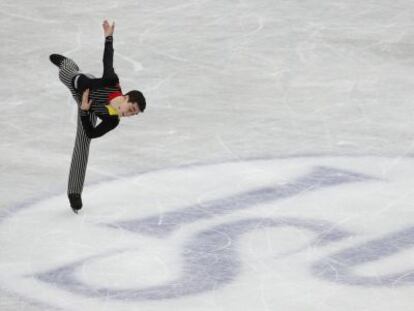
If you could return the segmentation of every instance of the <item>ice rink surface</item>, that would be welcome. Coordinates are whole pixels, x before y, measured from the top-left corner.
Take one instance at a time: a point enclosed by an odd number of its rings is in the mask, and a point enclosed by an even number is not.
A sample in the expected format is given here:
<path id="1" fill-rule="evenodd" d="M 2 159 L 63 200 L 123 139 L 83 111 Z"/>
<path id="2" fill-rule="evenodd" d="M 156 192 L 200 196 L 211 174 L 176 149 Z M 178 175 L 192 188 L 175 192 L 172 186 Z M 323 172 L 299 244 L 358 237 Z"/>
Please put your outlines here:
<path id="1" fill-rule="evenodd" d="M 414 2 L 405 0 L 345 1 L 267 1 L 263 0 L 239 1 L 55 1 L 2 0 L 0 4 L 1 74 L 0 92 L 3 96 L 0 149 L 0 311 L 79 310 L 223 310 L 319 310 L 410 311 L 414 309 L 414 124 Z M 50 53 L 61 53 L 75 60 L 83 71 L 99 76 L 102 72 L 103 36 L 100 23 L 106 18 L 116 21 L 114 65 L 124 91 L 139 88 L 147 98 L 147 111 L 137 117 L 123 119 L 117 129 L 92 142 L 81 214 L 72 214 L 65 194 L 76 125 L 76 104 L 57 77 L 57 69 L 47 60 Z"/>

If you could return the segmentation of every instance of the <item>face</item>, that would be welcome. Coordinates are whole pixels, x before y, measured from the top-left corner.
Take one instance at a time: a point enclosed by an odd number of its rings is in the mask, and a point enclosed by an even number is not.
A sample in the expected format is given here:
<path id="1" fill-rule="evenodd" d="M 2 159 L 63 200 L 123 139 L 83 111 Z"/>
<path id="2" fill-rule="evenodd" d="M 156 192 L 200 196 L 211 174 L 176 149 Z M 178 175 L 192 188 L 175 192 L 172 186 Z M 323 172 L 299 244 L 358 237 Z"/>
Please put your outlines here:
<path id="1" fill-rule="evenodd" d="M 137 115 L 140 111 L 137 103 L 132 103 L 128 102 L 128 96 L 126 96 L 126 100 L 120 106 L 119 112 L 121 117 L 127 117 L 135 115 Z"/>

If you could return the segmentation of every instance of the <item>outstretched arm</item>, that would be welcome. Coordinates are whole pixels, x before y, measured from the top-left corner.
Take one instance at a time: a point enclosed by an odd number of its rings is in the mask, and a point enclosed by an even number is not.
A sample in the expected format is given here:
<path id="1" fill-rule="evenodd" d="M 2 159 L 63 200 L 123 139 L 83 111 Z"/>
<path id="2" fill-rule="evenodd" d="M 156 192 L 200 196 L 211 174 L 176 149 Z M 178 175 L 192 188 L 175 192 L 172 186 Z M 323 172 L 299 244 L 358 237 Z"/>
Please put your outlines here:
<path id="1" fill-rule="evenodd" d="M 76 83 L 74 83 L 75 89 L 82 94 L 87 88 L 93 90 L 101 87 L 110 86 L 119 83 L 119 79 L 114 70 L 113 65 L 113 57 L 114 53 L 113 44 L 113 37 L 112 37 L 114 30 L 115 24 L 114 22 L 111 26 L 107 20 L 105 20 L 102 25 L 104 30 L 105 42 L 103 61 L 104 69 L 102 78 L 98 79 L 85 76 L 87 75 L 81 74 L 76 78 Z"/>
<path id="2" fill-rule="evenodd" d="M 104 31 L 105 41 L 105 45 L 103 59 L 104 70 L 103 73 L 103 79 L 108 79 L 112 78 L 116 75 L 115 74 L 113 66 L 113 57 L 114 53 L 113 44 L 113 34 L 115 25 L 114 21 L 111 26 L 107 20 L 105 20 L 102 26 Z"/>

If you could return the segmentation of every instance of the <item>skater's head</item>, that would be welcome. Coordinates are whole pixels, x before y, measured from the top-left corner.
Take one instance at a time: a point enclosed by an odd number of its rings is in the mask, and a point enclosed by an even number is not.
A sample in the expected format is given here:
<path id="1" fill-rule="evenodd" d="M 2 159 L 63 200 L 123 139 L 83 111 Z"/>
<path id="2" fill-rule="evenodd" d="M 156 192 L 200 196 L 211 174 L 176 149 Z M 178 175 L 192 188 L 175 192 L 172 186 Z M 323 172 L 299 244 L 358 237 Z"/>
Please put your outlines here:
<path id="1" fill-rule="evenodd" d="M 144 111 L 146 107 L 146 102 L 145 98 L 141 92 L 137 90 L 133 90 L 131 91 L 130 91 L 124 95 L 125 99 L 125 103 L 122 105 L 120 107 L 121 116 L 127 117 L 131 116 L 136 115 Z"/>
<path id="2" fill-rule="evenodd" d="M 144 111 L 146 107 L 146 102 L 145 98 L 141 92 L 137 90 L 132 90 L 125 94 L 128 98 L 128 102 L 133 104 L 139 111 L 140 112 L 144 112 Z"/>

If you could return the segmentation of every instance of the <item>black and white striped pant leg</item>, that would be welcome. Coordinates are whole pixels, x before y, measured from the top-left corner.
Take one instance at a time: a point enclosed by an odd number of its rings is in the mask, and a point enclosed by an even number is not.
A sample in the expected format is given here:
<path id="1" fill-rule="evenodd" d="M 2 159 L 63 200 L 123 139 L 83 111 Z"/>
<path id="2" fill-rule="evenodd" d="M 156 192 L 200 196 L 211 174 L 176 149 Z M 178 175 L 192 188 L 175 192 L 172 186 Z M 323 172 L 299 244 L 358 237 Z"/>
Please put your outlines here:
<path id="1" fill-rule="evenodd" d="M 81 98 L 80 94 L 74 89 L 72 84 L 72 80 L 76 75 L 80 74 L 79 68 L 77 64 L 72 60 L 68 58 L 67 58 L 65 59 L 64 59 L 60 67 L 59 68 L 59 78 L 62 83 L 68 88 L 77 103 L 79 107 Z"/>
<path id="2" fill-rule="evenodd" d="M 84 183 L 89 154 L 89 148 L 91 139 L 87 137 L 85 133 L 81 122 L 80 115 L 80 110 L 78 110 L 77 127 L 77 131 L 74 149 L 73 150 L 72 159 L 70 169 L 68 187 L 68 194 L 74 193 L 81 194 L 83 190 Z M 94 114 L 90 114 L 91 123 L 95 126 L 97 117 Z"/>

